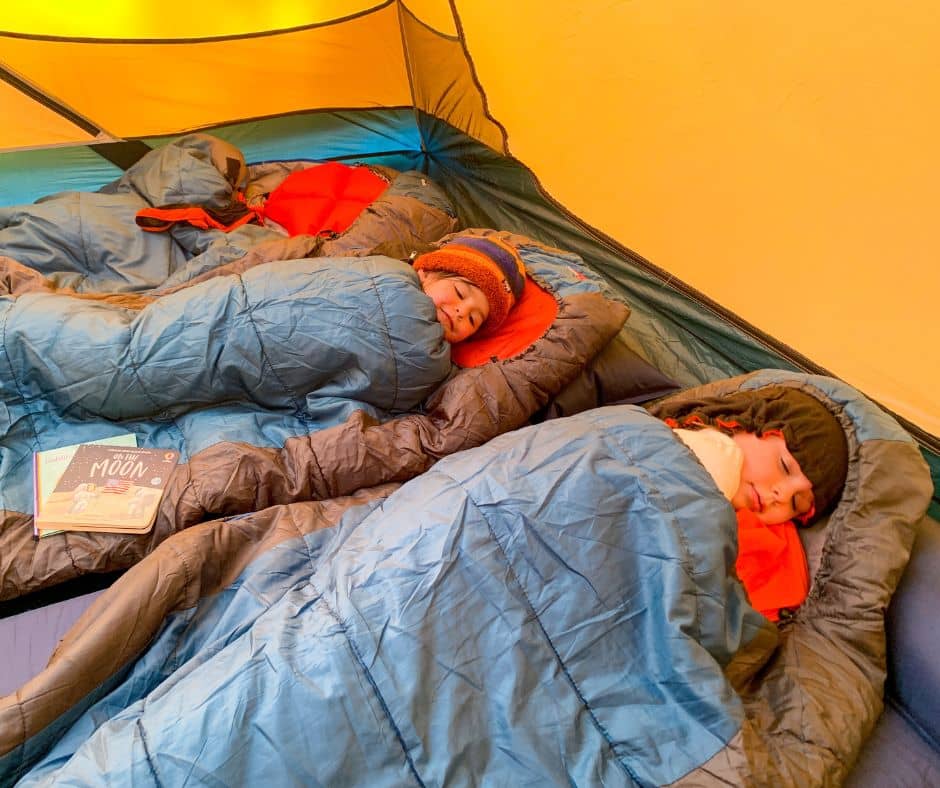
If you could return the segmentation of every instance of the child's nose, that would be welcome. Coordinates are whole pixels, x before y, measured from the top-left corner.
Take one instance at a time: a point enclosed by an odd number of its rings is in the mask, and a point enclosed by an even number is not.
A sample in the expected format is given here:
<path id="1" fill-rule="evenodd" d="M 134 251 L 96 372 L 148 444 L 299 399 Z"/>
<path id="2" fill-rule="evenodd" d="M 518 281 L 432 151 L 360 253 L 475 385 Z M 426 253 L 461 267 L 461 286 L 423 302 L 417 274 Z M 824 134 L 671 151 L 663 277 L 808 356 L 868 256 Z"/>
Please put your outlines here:
<path id="1" fill-rule="evenodd" d="M 781 501 L 788 500 L 798 493 L 812 488 L 811 483 L 806 479 L 789 476 L 779 480 L 772 488 L 776 498 Z"/>

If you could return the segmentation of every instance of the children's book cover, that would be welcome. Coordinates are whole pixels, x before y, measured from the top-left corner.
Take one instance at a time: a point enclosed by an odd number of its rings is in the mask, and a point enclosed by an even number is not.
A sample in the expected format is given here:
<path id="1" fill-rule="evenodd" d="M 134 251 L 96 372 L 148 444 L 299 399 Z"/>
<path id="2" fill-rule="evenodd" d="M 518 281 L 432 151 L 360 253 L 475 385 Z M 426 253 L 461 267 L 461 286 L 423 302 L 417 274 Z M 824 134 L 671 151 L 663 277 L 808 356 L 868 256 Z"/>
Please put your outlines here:
<path id="1" fill-rule="evenodd" d="M 49 497 L 75 453 L 83 443 L 74 444 L 38 452 L 33 454 L 34 503 L 33 512 L 38 514 L 41 506 Z M 113 445 L 129 447 L 137 447 L 137 439 L 135 433 L 124 433 L 84 443 L 96 445 Z M 40 530 L 34 519 L 34 535 L 43 537 L 59 532 L 54 530 Z"/>
<path id="2" fill-rule="evenodd" d="M 79 446 L 49 497 L 40 506 L 37 519 L 40 530 L 55 528 L 65 530 L 102 531 L 125 533 L 143 533 L 151 528 L 164 490 L 176 466 L 179 453 L 175 450 L 84 444 Z"/>

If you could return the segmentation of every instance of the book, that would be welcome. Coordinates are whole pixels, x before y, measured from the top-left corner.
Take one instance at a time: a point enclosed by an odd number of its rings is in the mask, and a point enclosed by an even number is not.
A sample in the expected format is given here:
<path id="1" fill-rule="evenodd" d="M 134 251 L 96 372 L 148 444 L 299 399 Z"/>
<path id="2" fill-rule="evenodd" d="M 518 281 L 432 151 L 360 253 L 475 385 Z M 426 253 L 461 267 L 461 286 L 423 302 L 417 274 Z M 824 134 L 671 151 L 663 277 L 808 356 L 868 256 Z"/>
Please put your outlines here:
<path id="1" fill-rule="evenodd" d="M 34 514 L 39 512 L 41 504 L 46 501 L 58 482 L 63 472 L 82 443 L 74 444 L 33 453 L 33 510 Z M 132 433 L 124 433 L 86 442 L 92 445 L 114 445 L 132 447 L 137 447 L 137 436 Z M 34 537 L 44 537 L 59 532 L 54 530 L 40 530 L 34 517 Z"/>
<path id="2" fill-rule="evenodd" d="M 142 448 L 96 444 L 83 444 L 78 447 L 49 496 L 41 503 L 34 519 L 40 532 L 53 529 L 73 531 L 88 531 L 137 534 L 146 533 L 152 526 L 164 491 L 176 467 L 179 452 L 168 449 Z"/>

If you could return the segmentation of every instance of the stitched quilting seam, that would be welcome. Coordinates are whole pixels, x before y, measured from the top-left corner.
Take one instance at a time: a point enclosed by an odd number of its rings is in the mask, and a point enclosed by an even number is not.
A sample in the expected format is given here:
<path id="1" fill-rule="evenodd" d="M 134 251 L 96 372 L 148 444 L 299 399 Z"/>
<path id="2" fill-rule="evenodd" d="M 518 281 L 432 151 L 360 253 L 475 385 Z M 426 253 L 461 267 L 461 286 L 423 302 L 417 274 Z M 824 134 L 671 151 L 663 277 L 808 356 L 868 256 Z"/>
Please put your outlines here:
<path id="1" fill-rule="evenodd" d="M 557 648 L 517 574 L 509 556 L 492 523 L 466 488 L 452 476 L 442 473 L 461 489 L 468 500 L 486 524 L 487 528 L 503 559 L 509 576 L 524 600 L 527 610 L 538 626 L 560 669 L 567 679 L 575 694 L 590 717 L 595 727 L 610 747 L 614 759 L 636 783 L 642 782 L 626 762 L 617 755 L 612 737 L 596 715 L 595 711 L 584 695 L 560 654 Z"/>
<path id="2" fill-rule="evenodd" d="M 290 400 L 296 413 L 308 429 L 311 424 L 306 412 L 305 399 L 299 393 L 290 388 L 278 373 L 267 354 L 260 330 L 255 321 L 253 313 L 253 306 L 250 302 L 243 278 L 238 275 L 238 282 L 244 298 L 245 306 L 245 313 L 258 341 L 263 369 L 267 368 Z"/>
<path id="3" fill-rule="evenodd" d="M 380 289 L 377 287 L 374 276 L 370 276 L 369 281 L 382 316 L 383 333 L 390 357 L 393 359 L 393 372 L 394 376 L 393 383 L 393 399 L 387 410 L 393 411 L 396 409 L 399 398 L 400 390 L 399 357 L 395 354 L 392 342 L 388 319 L 384 303 Z"/>
<path id="4" fill-rule="evenodd" d="M 361 653 L 351 637 L 346 625 L 337 612 L 327 602 L 321 590 L 315 583 L 311 576 L 309 583 L 316 593 L 320 602 L 342 631 L 348 646 L 360 670 L 368 682 L 402 750 L 410 771 L 418 784 L 424 787 L 424 782 L 421 780 L 402 733 L 392 716 L 391 711 L 372 673 L 367 666 Z"/>

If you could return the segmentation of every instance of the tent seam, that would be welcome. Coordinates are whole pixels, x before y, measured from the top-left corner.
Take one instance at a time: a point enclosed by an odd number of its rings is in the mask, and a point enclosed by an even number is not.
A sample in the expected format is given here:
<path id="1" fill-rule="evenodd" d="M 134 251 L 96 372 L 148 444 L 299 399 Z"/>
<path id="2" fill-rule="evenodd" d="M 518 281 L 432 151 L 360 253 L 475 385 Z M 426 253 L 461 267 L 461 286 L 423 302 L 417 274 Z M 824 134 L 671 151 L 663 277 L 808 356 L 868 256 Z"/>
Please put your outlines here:
<path id="1" fill-rule="evenodd" d="M 494 117 L 489 107 L 489 103 L 468 48 L 464 29 L 457 9 L 455 0 L 449 0 L 460 44 L 466 59 L 472 81 L 479 93 L 482 103 L 484 116 L 498 128 L 501 134 L 503 147 L 502 154 L 512 157 L 509 145 L 508 132 L 505 126 Z M 466 135 L 472 137 L 467 130 Z"/>
<path id="2" fill-rule="evenodd" d="M 95 137 L 104 131 L 98 126 L 72 108 L 32 84 L 5 66 L 0 65 L 0 81 L 5 82 L 15 89 L 34 99 L 41 105 L 54 112 L 86 133 Z M 17 37 L 1 33 L 0 34 L 12 37 Z"/>
<path id="3" fill-rule="evenodd" d="M 433 26 L 425 20 L 420 18 L 408 5 L 404 0 L 398 0 L 398 5 L 402 8 L 422 27 L 435 35 L 453 42 L 459 42 L 459 35 L 446 33 Z"/>
<path id="4" fill-rule="evenodd" d="M 427 140 L 421 124 L 417 101 L 414 77 L 409 47 L 404 22 L 403 13 L 411 13 L 401 0 L 396 0 L 397 14 L 406 74 L 408 81 L 411 100 L 411 110 L 420 141 L 422 155 L 427 155 Z M 424 165 L 426 171 L 428 166 L 425 160 Z"/>

